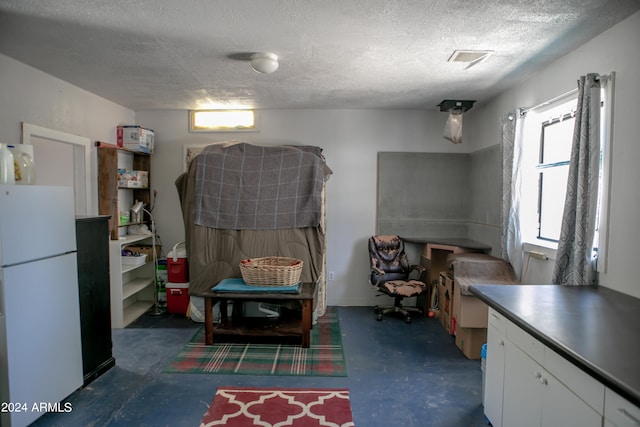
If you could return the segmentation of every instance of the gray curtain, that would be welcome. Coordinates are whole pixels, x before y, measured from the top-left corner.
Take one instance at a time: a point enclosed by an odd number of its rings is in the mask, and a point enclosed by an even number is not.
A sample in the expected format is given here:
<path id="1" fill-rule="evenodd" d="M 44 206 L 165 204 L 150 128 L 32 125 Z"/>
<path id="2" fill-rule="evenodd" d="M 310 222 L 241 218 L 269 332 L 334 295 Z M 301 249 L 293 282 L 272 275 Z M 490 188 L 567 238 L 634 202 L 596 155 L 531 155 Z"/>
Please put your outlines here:
<path id="1" fill-rule="evenodd" d="M 589 74 L 580 78 L 578 82 L 578 95 L 576 115 L 565 204 L 553 278 L 553 283 L 565 285 L 589 285 L 594 283 L 594 261 L 593 250 L 598 192 L 600 151 L 599 132 L 599 91 L 592 90 L 600 87 L 598 74 Z"/>
<path id="2" fill-rule="evenodd" d="M 500 120 L 501 130 L 502 162 L 503 177 L 502 184 L 501 239 L 501 258 L 509 262 L 518 276 L 520 275 L 522 262 L 522 243 L 519 218 L 520 200 L 520 170 L 521 118 L 521 109 L 517 109 L 502 116 Z"/>

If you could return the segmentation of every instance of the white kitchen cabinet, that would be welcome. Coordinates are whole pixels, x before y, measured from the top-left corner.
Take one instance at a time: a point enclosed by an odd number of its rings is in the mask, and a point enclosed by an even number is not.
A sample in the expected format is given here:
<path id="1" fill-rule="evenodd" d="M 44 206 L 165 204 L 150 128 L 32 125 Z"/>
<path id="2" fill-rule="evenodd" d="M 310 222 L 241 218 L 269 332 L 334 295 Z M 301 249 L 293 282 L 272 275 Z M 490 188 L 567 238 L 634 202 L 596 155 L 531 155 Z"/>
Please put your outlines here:
<path id="1" fill-rule="evenodd" d="M 541 412 L 542 388 L 539 381 L 542 377 L 542 369 L 535 361 L 509 340 L 505 343 L 506 351 L 505 357 L 503 411 L 502 425 L 506 427 L 514 426 L 521 427 L 541 427 Z"/>
<path id="2" fill-rule="evenodd" d="M 485 380 L 485 413 L 494 426 L 510 427 L 515 426 L 563 426 L 598 427 L 602 426 L 604 409 L 604 386 L 505 318 L 506 337 L 503 356 L 498 351 L 496 359 L 490 363 L 491 351 L 487 355 L 487 366 L 500 363 L 500 358 L 504 357 L 504 372 L 503 389 L 497 384 Z M 499 336 L 496 326 L 492 336 Z M 492 326 L 490 313 L 490 332 Z"/>
<path id="3" fill-rule="evenodd" d="M 604 427 L 636 427 L 640 426 L 640 407 L 634 405 L 607 387 L 605 390 L 605 403 L 604 416 L 605 418 Z"/>
<path id="4" fill-rule="evenodd" d="M 147 262 L 136 266 L 123 265 L 121 255 L 122 249 L 126 246 L 137 242 L 152 243 L 152 235 L 128 235 L 116 240 L 111 240 L 109 250 L 111 313 L 111 322 L 112 328 L 123 328 L 143 314 L 154 305 L 154 265 L 152 260 L 147 259 Z"/>
<path id="5" fill-rule="evenodd" d="M 488 318 L 488 322 L 487 355 L 485 369 L 485 390 L 483 403 L 485 415 L 491 422 L 494 427 L 502 427 L 503 384 L 505 363 L 505 350 L 506 320 L 503 315 L 490 308 Z"/>

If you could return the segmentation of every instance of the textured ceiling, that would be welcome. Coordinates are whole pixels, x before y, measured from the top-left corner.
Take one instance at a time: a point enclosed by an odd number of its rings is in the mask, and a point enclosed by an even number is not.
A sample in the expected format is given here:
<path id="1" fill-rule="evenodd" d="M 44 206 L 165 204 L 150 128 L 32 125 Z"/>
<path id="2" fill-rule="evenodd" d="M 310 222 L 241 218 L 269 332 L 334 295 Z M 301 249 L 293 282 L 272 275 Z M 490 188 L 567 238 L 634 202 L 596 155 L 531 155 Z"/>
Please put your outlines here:
<path id="1" fill-rule="evenodd" d="M 0 0 L 0 52 L 133 110 L 217 108 L 389 108 L 434 109 L 442 99 L 474 99 L 482 103 L 640 9 L 640 0 L 544 0 L 540 1 L 406 0 L 87 0 Z M 280 56 L 280 68 L 273 74 L 257 74 L 240 55 L 260 51 L 270 51 Z M 446 62 L 455 50 L 494 50 L 492 57 L 465 71 L 466 64 Z"/>

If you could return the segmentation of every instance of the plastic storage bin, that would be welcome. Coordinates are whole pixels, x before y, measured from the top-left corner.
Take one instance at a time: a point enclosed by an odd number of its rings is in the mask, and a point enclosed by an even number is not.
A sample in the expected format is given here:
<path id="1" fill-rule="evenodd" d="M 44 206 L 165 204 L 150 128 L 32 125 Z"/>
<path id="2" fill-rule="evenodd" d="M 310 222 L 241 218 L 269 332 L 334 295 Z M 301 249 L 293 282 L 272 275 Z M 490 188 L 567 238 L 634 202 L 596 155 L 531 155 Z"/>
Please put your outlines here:
<path id="1" fill-rule="evenodd" d="M 166 286 L 167 312 L 175 314 L 180 314 L 184 315 L 187 313 L 187 309 L 189 305 L 188 283 L 172 283 L 168 282 Z"/>
<path id="2" fill-rule="evenodd" d="M 185 246 L 185 242 L 181 242 L 176 244 L 167 256 L 167 275 L 168 282 L 175 283 L 186 283 L 189 281 L 188 272 L 188 263 Z"/>
<path id="3" fill-rule="evenodd" d="M 482 382 L 482 402 L 484 405 L 484 390 L 485 386 L 486 366 L 486 365 L 487 343 L 486 343 L 482 345 L 481 350 L 481 360 Z"/>

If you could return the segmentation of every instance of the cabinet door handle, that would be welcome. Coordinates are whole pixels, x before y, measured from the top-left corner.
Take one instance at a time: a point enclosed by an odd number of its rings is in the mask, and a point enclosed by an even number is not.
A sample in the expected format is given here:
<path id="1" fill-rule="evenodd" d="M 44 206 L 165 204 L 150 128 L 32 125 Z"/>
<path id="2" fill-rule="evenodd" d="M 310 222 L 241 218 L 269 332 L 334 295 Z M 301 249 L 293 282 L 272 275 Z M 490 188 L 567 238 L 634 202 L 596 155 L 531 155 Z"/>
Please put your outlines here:
<path id="1" fill-rule="evenodd" d="M 618 408 L 618 412 L 619 412 L 626 417 L 634 422 L 635 424 L 640 425 L 640 419 L 639 419 L 631 414 L 631 413 L 624 408 Z"/>
<path id="2" fill-rule="evenodd" d="M 504 340 L 500 339 L 498 342 L 498 343 L 500 346 L 504 346 L 505 344 Z"/>
<path id="3" fill-rule="evenodd" d="M 537 379 L 541 379 L 542 375 L 541 372 L 535 372 L 535 378 Z"/>
<path id="4" fill-rule="evenodd" d="M 541 378 L 540 380 L 541 384 L 546 386 L 548 383 L 548 379 L 546 378 Z"/>

